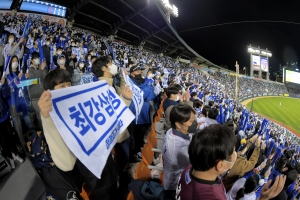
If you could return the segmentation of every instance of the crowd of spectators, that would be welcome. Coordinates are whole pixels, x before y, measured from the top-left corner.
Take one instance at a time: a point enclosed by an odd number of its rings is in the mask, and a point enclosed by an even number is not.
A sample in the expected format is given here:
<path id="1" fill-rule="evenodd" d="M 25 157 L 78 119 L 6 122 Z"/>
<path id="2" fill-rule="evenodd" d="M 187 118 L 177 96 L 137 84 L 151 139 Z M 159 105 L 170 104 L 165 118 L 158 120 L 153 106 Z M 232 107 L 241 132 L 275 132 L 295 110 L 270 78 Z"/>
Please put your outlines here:
<path id="1" fill-rule="evenodd" d="M 163 168 L 162 186 L 151 187 L 152 181 L 148 184 L 132 181 L 130 187 L 135 199 L 151 199 L 156 198 L 189 200 L 222 199 L 294 199 L 299 195 L 300 187 L 298 176 L 300 172 L 298 137 L 290 133 L 286 129 L 251 112 L 234 100 L 235 90 L 235 77 L 218 72 L 207 73 L 189 66 L 174 59 L 136 48 L 121 41 L 111 40 L 82 29 L 61 27 L 61 25 L 38 19 L 30 19 L 32 24 L 27 32 L 26 25 L 28 21 L 25 16 L 0 16 L 2 26 L 0 50 L 1 83 L 0 98 L 0 146 L 3 157 L 7 158 L 13 170 L 15 166 L 15 160 L 22 163 L 25 158 L 18 147 L 20 142 L 13 137 L 15 131 L 24 136 L 27 142 L 31 161 L 45 183 L 49 199 L 81 199 L 83 183 L 90 192 L 89 199 L 118 199 L 118 188 L 123 181 L 119 179 L 130 163 L 141 163 L 149 166 L 155 162 L 147 163 L 143 151 L 146 139 L 148 146 L 148 139 L 150 131 L 155 130 L 155 135 L 161 134 L 164 139 L 163 144 L 155 155 L 160 161 L 159 165 Z M 105 80 L 138 119 L 133 121 L 118 137 L 113 154 L 108 157 L 100 179 L 90 172 L 83 161 L 76 158 L 64 141 L 54 124 L 49 114 L 52 109 L 51 94 L 48 90 L 57 90 L 93 82 Z M 253 79 L 239 78 L 239 96 L 256 93 L 288 93 L 284 85 Z M 124 80 L 127 76 L 137 87 L 144 91 L 143 95 L 144 103 L 139 114 L 132 100 L 133 93 Z M 18 87 L 19 82 L 36 78 L 36 83 Z M 35 140 L 44 141 L 37 144 Z M 155 173 L 156 168 L 150 173 Z"/>

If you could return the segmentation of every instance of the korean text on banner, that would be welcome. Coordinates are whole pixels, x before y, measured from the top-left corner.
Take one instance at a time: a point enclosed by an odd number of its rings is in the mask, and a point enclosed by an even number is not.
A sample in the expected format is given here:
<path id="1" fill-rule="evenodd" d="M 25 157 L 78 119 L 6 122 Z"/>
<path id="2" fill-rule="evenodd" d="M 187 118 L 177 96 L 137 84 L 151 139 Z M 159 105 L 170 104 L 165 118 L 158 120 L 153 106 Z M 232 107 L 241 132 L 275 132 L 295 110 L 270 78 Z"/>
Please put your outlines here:
<path id="1" fill-rule="evenodd" d="M 135 107 L 136 113 L 136 117 L 135 115 L 136 120 L 136 124 L 138 121 L 138 117 L 141 111 L 144 104 L 144 100 L 143 95 L 144 97 L 144 92 L 136 85 L 132 82 L 128 75 L 125 75 L 124 70 L 123 72 L 123 76 L 125 81 L 128 86 L 129 84 L 130 89 L 131 89 L 133 94 L 132 99 L 133 102 Z"/>
<path id="2" fill-rule="evenodd" d="M 68 147 L 74 154 L 96 177 L 100 178 L 102 172 L 108 157 L 117 140 L 117 136 L 124 131 L 134 118 L 134 115 L 116 93 L 110 87 L 106 81 L 100 81 L 92 83 L 51 91 L 52 96 L 53 110 L 49 113 L 53 121 L 64 141 Z"/>

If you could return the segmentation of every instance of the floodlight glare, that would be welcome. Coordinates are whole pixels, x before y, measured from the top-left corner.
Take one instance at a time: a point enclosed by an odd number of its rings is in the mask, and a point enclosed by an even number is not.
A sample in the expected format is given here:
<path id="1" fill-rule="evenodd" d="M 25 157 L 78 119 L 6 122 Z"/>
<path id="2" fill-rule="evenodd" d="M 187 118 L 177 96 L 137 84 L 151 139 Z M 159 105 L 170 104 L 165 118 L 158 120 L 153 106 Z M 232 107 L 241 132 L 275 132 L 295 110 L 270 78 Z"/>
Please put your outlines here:
<path id="1" fill-rule="evenodd" d="M 178 8 L 174 5 L 173 4 L 172 11 L 173 9 L 173 13 L 177 18 L 178 16 Z"/>

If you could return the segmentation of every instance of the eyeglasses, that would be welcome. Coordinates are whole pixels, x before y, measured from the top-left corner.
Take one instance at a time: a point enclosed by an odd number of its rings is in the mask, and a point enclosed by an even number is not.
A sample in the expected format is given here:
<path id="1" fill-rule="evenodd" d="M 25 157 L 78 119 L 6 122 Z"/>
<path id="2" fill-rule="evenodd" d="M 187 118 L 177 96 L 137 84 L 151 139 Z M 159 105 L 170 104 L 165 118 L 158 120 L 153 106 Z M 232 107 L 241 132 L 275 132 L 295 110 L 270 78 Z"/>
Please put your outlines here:
<path id="1" fill-rule="evenodd" d="M 237 154 L 236 151 L 234 151 L 235 157 L 234 161 L 235 160 L 234 162 L 225 160 L 224 161 L 233 165 L 235 162 L 237 158 Z"/>

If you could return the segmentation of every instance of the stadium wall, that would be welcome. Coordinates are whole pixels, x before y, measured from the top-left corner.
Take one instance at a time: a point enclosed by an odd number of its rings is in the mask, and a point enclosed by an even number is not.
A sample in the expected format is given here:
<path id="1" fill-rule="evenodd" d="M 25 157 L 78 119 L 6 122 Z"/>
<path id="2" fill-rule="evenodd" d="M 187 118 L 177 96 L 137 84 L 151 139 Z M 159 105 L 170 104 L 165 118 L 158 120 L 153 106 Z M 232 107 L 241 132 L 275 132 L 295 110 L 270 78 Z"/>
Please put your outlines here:
<path id="1" fill-rule="evenodd" d="M 300 95 L 293 94 L 289 94 L 285 93 L 286 94 L 278 93 L 257 93 L 253 94 L 244 96 L 238 98 L 237 102 L 241 103 L 241 102 L 251 98 L 253 98 L 267 96 L 280 96 L 284 97 L 299 98 L 300 100 Z"/>

